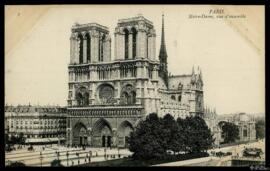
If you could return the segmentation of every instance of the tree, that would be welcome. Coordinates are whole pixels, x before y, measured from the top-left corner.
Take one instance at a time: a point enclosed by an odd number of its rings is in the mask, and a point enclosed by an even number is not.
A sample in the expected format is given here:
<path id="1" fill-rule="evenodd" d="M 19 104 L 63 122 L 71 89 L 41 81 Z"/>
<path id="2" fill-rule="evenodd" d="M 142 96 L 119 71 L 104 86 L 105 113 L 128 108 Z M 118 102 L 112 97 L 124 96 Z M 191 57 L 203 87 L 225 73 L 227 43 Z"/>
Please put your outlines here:
<path id="1" fill-rule="evenodd" d="M 61 160 L 56 159 L 52 161 L 51 164 L 52 167 L 63 167 L 62 163 L 61 165 Z"/>
<path id="2" fill-rule="evenodd" d="M 163 131 L 161 128 L 162 122 L 162 120 L 154 113 L 152 113 L 147 116 L 145 120 L 140 122 L 133 132 L 131 132 L 129 142 L 129 150 L 133 153 L 133 157 L 137 159 L 159 159 L 163 158 L 166 154 L 166 150 L 164 147 L 166 143 L 165 141 L 164 143 L 164 138 L 162 137 Z"/>
<path id="3" fill-rule="evenodd" d="M 265 136 L 265 120 L 263 119 L 259 119 L 261 120 L 256 121 L 255 125 L 256 133 L 256 138 L 259 139 L 263 139 Z"/>
<path id="4" fill-rule="evenodd" d="M 239 128 L 233 123 L 224 121 L 220 121 L 222 122 L 219 122 L 219 126 L 222 130 L 222 138 L 224 138 L 223 144 L 224 143 L 232 143 L 236 141 L 238 138 L 239 140 Z"/>
<path id="5" fill-rule="evenodd" d="M 196 117 L 188 117 L 182 122 L 184 127 L 184 131 L 185 138 L 186 140 L 184 145 L 186 146 L 186 152 L 191 153 L 200 153 L 204 152 L 211 147 L 214 141 L 213 136 L 211 133 L 211 131 L 208 127 L 204 120 L 200 117 L 198 116 L 194 116 Z"/>
<path id="6" fill-rule="evenodd" d="M 186 153 L 201 154 L 211 147 L 214 141 L 213 137 L 210 130 L 203 119 L 200 117 L 188 117 L 185 119 L 178 118 L 177 121 L 169 114 L 166 115 L 162 118 L 160 118 L 154 113 L 147 116 L 146 119 L 140 122 L 133 132 L 131 132 L 129 142 L 129 149 L 133 154 L 133 158 L 140 159 L 165 159 L 170 156 L 167 152 L 169 149 L 175 153 L 185 151 Z"/>
<path id="7" fill-rule="evenodd" d="M 165 148 L 174 152 L 175 155 L 175 153 L 180 151 L 183 143 L 182 141 L 182 137 L 180 128 L 174 118 L 169 114 L 167 114 L 163 117 L 162 122 L 162 128 L 163 132 L 162 136 L 164 144 L 164 148 Z"/>

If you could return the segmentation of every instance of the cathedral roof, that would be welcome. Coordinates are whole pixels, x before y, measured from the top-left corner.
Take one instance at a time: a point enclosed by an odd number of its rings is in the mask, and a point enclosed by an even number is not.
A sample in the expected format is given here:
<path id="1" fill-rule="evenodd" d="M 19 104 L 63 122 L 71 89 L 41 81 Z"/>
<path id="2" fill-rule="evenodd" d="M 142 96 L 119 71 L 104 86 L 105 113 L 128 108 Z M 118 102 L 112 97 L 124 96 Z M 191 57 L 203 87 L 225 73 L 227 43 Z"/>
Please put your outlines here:
<path id="1" fill-rule="evenodd" d="M 191 75 L 175 75 L 173 76 L 169 76 L 169 89 L 178 89 L 178 88 L 181 82 L 181 86 L 182 84 L 184 89 L 188 87 L 186 86 L 189 86 L 191 81 Z"/>
<path id="2" fill-rule="evenodd" d="M 66 112 L 66 108 L 54 106 L 5 106 L 5 112 L 9 112 L 24 113 L 33 113 L 37 112 L 42 113 L 64 113 Z"/>

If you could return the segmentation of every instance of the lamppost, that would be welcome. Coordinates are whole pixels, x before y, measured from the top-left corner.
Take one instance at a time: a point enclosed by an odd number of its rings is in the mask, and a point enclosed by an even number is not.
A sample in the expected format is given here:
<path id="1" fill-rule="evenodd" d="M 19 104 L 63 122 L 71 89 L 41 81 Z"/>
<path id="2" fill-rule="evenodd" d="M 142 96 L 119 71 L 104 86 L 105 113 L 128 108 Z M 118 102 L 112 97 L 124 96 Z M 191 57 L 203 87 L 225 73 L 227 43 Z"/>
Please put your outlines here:
<path id="1" fill-rule="evenodd" d="M 93 151 L 89 151 L 89 161 L 88 159 L 89 163 L 91 162 L 92 152 Z"/>
<path id="2" fill-rule="evenodd" d="M 68 165 L 68 161 L 69 157 L 68 159 L 69 154 L 67 150 L 66 157 L 67 155 L 67 167 Z"/>
<path id="3" fill-rule="evenodd" d="M 107 160 L 106 149 L 106 148 L 105 146 L 104 152 L 104 156 L 105 160 Z"/>
<path id="4" fill-rule="evenodd" d="M 43 157 L 42 156 L 42 152 L 40 152 L 40 156 L 41 166 L 42 168 L 42 161 Z"/>
<path id="5" fill-rule="evenodd" d="M 118 158 L 120 158 L 120 151 L 119 147 L 117 147 L 118 153 Z"/>
<path id="6" fill-rule="evenodd" d="M 77 151 L 76 155 L 78 158 L 78 165 L 79 163 L 79 153 Z"/>
<path id="7" fill-rule="evenodd" d="M 58 151 L 55 152 L 58 160 L 59 160 L 59 155 L 60 155 Z"/>

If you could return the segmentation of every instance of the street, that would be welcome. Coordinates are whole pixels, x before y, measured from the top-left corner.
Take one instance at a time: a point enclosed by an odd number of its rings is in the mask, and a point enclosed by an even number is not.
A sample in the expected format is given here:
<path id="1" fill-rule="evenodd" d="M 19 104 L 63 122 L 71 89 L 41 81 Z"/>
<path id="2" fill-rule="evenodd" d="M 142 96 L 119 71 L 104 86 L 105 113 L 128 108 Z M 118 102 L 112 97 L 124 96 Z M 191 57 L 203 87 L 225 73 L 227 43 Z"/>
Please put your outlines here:
<path id="1" fill-rule="evenodd" d="M 95 162 L 108 160 L 117 159 L 119 158 L 118 153 L 120 154 L 120 158 L 131 155 L 131 154 L 132 153 L 125 149 L 119 149 L 119 153 L 117 149 L 106 149 L 106 153 L 103 148 L 87 148 L 84 150 L 81 148 L 66 148 L 68 147 L 54 145 L 53 147 L 47 146 L 46 148 L 45 146 L 34 146 L 35 151 L 28 151 L 27 148 L 17 150 L 7 153 L 6 152 L 5 164 L 6 162 L 6 166 L 9 162 L 20 161 L 27 165 L 28 166 L 50 166 L 51 162 L 56 159 L 57 159 L 61 160 L 61 164 L 65 166 L 69 166 L 87 163 L 89 163 L 89 158 L 90 158 L 90 162 Z M 91 154 L 92 152 L 92 157 L 89 157 Z M 59 151 L 59 154 L 55 153 Z M 105 152 L 107 157 L 105 158 Z M 43 147 L 45 148 L 43 151 Z M 68 151 L 68 156 L 67 154 Z"/>

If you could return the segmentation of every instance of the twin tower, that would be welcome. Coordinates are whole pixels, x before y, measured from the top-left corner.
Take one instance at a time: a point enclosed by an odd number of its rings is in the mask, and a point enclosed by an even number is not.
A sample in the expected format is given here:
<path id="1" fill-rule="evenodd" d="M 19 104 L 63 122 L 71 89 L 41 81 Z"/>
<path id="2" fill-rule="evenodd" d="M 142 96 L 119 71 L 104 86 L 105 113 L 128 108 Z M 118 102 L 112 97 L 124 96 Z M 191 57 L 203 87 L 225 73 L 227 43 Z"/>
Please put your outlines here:
<path id="1" fill-rule="evenodd" d="M 152 22 L 139 15 L 139 16 L 127 19 L 123 19 L 119 20 L 116 28 L 115 29 L 115 49 L 114 51 L 115 61 L 120 60 L 127 60 L 147 58 L 151 60 L 156 60 L 155 50 L 155 38 L 156 36 L 154 27 Z M 76 24 L 71 28 L 72 32 L 70 40 L 71 42 L 71 53 L 70 64 L 85 64 L 89 63 L 110 62 L 112 61 L 111 56 L 111 38 L 107 27 L 100 25 L 96 23 L 90 23 L 88 24 Z"/>

